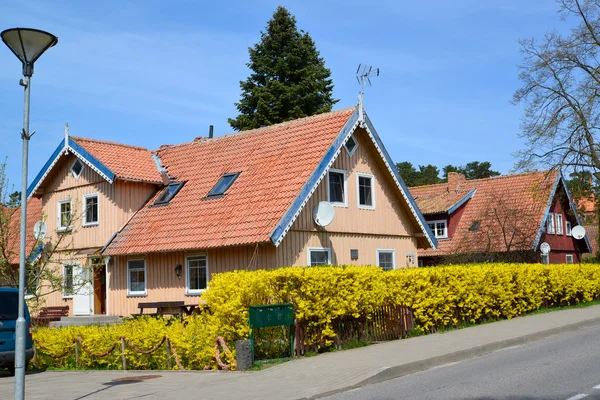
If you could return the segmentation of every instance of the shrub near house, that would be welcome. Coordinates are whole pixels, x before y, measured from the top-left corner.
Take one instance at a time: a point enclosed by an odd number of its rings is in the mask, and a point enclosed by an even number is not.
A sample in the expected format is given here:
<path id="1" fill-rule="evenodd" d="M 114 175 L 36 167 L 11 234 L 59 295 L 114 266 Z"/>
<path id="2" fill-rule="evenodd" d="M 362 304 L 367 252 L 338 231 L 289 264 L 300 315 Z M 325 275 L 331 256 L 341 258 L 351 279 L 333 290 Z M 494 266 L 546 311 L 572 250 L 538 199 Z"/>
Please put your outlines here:
<path id="1" fill-rule="evenodd" d="M 546 304 L 550 307 L 569 305 L 590 301 L 600 296 L 600 266 L 594 264 L 572 265 L 486 264 L 480 265 L 397 270 L 386 272 L 376 267 L 322 267 L 306 268 L 294 267 L 275 270 L 239 271 L 215 275 L 210 288 L 203 296 L 213 312 L 187 318 L 183 322 L 177 319 L 137 319 L 113 326 L 70 327 L 57 329 L 39 328 L 33 335 L 42 349 L 41 365 L 68 368 L 74 367 L 73 340 L 78 336 L 92 352 L 103 353 L 123 336 L 139 348 L 148 349 L 156 346 L 163 336 L 167 336 L 178 353 L 184 367 L 191 369 L 218 368 L 215 359 L 215 337 L 223 334 L 230 345 L 237 339 L 248 338 L 248 305 L 288 302 L 294 303 L 297 319 L 308 323 L 307 344 L 316 344 L 320 349 L 331 346 L 336 336 L 335 321 L 344 318 L 370 318 L 374 310 L 383 305 L 405 305 L 413 309 L 417 328 L 426 332 L 466 322 L 473 323 L 514 317 L 538 309 Z M 127 349 L 126 354 L 129 369 L 166 369 L 166 350 L 162 349 L 151 355 L 141 355 Z M 82 352 L 81 363 L 85 368 L 121 369 L 120 353 L 117 349 L 105 357 L 92 357 Z M 232 363 L 232 357 L 224 359 Z"/>

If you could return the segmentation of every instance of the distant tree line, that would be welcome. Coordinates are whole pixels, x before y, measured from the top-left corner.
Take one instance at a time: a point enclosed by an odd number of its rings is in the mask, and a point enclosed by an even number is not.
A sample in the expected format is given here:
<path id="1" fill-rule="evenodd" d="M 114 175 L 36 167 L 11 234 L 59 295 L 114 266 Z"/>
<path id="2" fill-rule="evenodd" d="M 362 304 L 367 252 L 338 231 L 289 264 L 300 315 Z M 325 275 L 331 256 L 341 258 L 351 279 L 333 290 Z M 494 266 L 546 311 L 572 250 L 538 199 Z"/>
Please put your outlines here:
<path id="1" fill-rule="evenodd" d="M 431 164 L 425 165 L 419 165 L 418 169 L 410 162 L 405 161 L 396 164 L 398 170 L 404 181 L 409 187 L 443 183 L 447 182 L 448 172 L 457 172 L 462 174 L 469 180 L 487 178 L 500 175 L 500 172 L 491 169 L 491 163 L 487 161 L 482 162 L 476 161 L 470 162 L 463 166 L 447 165 L 441 169 L 441 178 L 439 168 Z"/>

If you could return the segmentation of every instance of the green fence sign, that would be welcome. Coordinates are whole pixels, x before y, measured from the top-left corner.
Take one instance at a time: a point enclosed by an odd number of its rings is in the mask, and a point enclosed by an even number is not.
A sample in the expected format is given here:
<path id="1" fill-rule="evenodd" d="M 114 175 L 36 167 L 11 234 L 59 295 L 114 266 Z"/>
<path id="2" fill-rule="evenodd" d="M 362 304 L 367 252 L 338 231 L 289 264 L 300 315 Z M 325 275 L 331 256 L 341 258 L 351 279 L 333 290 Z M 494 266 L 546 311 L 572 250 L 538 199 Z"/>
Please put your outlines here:
<path id="1" fill-rule="evenodd" d="M 261 353 L 268 354 L 266 360 L 260 360 L 260 362 L 269 361 L 279 359 L 288 359 L 294 356 L 294 324 L 295 320 L 293 304 L 289 303 L 287 304 L 278 304 L 254 306 L 250 306 L 249 313 L 250 338 L 253 364 L 257 360 L 255 359 L 256 353 L 255 346 L 257 341 L 261 349 Z M 289 357 L 283 357 L 283 352 L 287 353 L 287 349 L 284 350 L 282 340 L 286 338 L 281 335 L 285 327 L 289 327 Z M 279 353 L 275 358 L 274 353 Z"/>

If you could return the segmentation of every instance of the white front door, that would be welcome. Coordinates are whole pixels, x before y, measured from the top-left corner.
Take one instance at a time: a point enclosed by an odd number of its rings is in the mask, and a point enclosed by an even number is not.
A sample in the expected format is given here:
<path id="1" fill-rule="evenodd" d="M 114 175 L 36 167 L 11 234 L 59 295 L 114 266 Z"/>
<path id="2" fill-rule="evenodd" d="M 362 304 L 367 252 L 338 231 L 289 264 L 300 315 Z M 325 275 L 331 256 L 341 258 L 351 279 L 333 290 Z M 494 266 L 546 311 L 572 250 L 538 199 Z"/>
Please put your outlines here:
<path id="1" fill-rule="evenodd" d="M 89 267 L 78 265 L 73 265 L 73 286 L 74 290 L 73 299 L 73 315 L 91 315 L 93 312 L 92 307 L 93 291 L 92 284 L 89 278 Z"/>

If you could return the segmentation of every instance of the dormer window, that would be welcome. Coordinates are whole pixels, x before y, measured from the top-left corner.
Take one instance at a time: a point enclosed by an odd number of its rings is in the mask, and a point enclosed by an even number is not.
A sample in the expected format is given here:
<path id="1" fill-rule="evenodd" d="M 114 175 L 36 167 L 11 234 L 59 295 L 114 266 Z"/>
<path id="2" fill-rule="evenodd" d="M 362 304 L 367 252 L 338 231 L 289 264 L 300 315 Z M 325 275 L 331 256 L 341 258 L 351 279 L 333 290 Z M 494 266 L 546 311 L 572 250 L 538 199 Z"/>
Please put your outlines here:
<path id="1" fill-rule="evenodd" d="M 470 232 L 475 232 L 479 231 L 480 221 L 473 221 L 469 229 Z"/>
<path id="2" fill-rule="evenodd" d="M 75 179 L 78 180 L 82 172 L 84 167 L 82 162 L 78 159 L 76 159 L 71 166 L 70 170 Z"/>
<path id="3" fill-rule="evenodd" d="M 358 144 L 354 137 L 352 136 L 350 136 L 344 145 L 349 156 L 352 156 L 356 150 L 358 146 Z"/>
<path id="4" fill-rule="evenodd" d="M 225 193 L 231 186 L 237 178 L 241 172 L 237 172 L 235 173 L 227 173 L 222 176 L 209 193 L 207 197 L 216 197 L 223 196 Z"/>
<path id="5" fill-rule="evenodd" d="M 173 182 L 168 185 L 163 191 L 157 199 L 153 205 L 164 205 L 169 203 L 182 187 L 184 184 L 184 182 Z"/>

